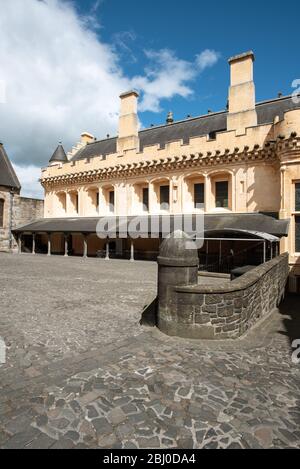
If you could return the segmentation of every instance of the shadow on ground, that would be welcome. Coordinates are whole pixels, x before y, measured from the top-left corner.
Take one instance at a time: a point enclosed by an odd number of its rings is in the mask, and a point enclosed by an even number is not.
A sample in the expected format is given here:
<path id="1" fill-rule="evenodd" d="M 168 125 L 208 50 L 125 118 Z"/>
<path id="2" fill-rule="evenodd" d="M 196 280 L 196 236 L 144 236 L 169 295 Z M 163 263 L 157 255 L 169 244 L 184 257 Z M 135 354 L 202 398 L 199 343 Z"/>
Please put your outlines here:
<path id="1" fill-rule="evenodd" d="M 156 327 L 157 323 L 157 316 L 158 302 L 158 298 L 156 297 L 150 304 L 145 306 L 142 315 L 140 322 L 141 327 L 142 326 L 151 327 Z"/>
<path id="2" fill-rule="evenodd" d="M 287 337 L 291 345 L 296 340 L 300 340 L 300 295 L 295 295 L 289 294 L 281 305 L 280 308 L 280 313 L 282 316 L 282 322 L 283 328 L 279 333 Z"/>

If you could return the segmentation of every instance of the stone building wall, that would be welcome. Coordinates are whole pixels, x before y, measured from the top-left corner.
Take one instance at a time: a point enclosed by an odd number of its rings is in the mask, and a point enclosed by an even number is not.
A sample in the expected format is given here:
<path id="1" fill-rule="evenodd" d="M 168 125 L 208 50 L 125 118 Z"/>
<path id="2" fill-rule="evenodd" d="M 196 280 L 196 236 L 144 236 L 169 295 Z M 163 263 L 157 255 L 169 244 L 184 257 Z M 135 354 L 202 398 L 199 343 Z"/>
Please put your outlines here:
<path id="1" fill-rule="evenodd" d="M 12 235 L 10 246 L 10 224 L 12 229 L 20 226 L 25 225 L 35 219 L 43 218 L 44 210 L 44 201 L 42 200 L 22 197 L 18 194 L 11 194 L 7 188 L 0 188 L 0 199 L 4 200 L 4 219 L 3 228 L 0 228 L 0 251 L 7 251 L 16 248 L 16 241 Z M 12 213 L 12 221 L 11 218 L 11 211 Z"/>
<path id="2" fill-rule="evenodd" d="M 5 251 L 9 249 L 9 234 L 10 212 L 10 199 L 11 195 L 7 188 L 1 187 L 0 188 L 0 197 L 4 202 L 3 224 L 3 225 L 0 229 L 0 251 L 4 250 Z"/>
<path id="3" fill-rule="evenodd" d="M 17 196 L 14 201 L 13 224 L 13 228 L 24 225 L 34 220 L 40 219 L 44 217 L 44 201 L 42 200 Z"/>
<path id="4" fill-rule="evenodd" d="M 258 267 L 228 285 L 218 287 L 198 284 L 194 286 L 180 287 L 173 287 L 172 303 L 167 314 L 159 320 L 160 329 L 167 334 L 181 337 L 199 339 L 235 339 L 243 335 L 261 319 L 277 308 L 283 298 L 289 273 L 288 254 L 284 254 Z"/>

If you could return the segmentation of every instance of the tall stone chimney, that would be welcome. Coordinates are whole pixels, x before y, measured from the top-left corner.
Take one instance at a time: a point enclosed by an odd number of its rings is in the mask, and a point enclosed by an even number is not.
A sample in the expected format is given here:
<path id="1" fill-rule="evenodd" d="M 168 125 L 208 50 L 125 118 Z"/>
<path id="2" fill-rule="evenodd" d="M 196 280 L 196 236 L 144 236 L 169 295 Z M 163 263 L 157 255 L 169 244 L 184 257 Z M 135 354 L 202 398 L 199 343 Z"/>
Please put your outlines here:
<path id="1" fill-rule="evenodd" d="M 249 51 L 240 55 L 238 55 L 229 59 L 231 79 L 231 82 L 229 90 L 229 112 L 227 120 L 227 130 L 236 130 L 237 135 L 244 134 L 247 127 L 256 126 L 257 124 L 257 115 L 255 106 L 256 102 L 255 93 L 255 85 L 253 79 L 253 64 L 255 57 L 253 52 Z"/>
<path id="2" fill-rule="evenodd" d="M 139 151 L 138 119 L 137 112 L 137 102 L 139 95 L 136 91 L 130 91 L 125 93 L 120 96 L 121 102 L 121 107 L 119 121 L 119 131 L 117 143 L 117 151 L 121 153 L 128 150 L 134 150 Z"/>
<path id="3" fill-rule="evenodd" d="M 92 143 L 94 143 L 96 139 L 93 135 L 87 132 L 85 132 L 81 134 L 81 143 L 84 145 Z"/>

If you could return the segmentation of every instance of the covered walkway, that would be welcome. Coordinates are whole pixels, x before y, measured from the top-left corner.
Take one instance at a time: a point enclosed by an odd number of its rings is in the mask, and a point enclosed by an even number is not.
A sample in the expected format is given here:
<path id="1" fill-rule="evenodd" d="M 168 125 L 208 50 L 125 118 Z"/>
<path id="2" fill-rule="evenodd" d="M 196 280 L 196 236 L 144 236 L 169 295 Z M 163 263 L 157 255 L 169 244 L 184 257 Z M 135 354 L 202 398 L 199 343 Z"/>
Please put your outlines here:
<path id="1" fill-rule="evenodd" d="M 279 254 L 280 249 L 279 244 L 281 238 L 288 235 L 289 220 L 279 220 L 270 215 L 258 213 L 250 214 L 229 214 L 205 215 L 203 224 L 198 224 L 199 218 L 195 215 L 190 215 L 191 222 L 188 230 L 183 215 L 173 216 L 112 217 L 108 218 L 77 218 L 41 219 L 14 230 L 14 234 L 18 242 L 19 253 L 25 252 L 34 254 L 41 253 L 51 255 L 92 257 L 128 259 L 132 261 L 139 259 L 144 260 L 156 260 L 161 242 L 168 234 L 176 230 L 181 225 L 187 233 L 203 242 L 203 246 L 199 251 L 200 263 L 203 270 L 227 272 L 233 265 L 245 265 L 248 256 L 256 266 Z M 99 231 L 99 220 L 103 226 L 103 219 L 113 228 L 109 231 Z M 136 232 L 132 234 L 132 226 L 136 227 Z"/>

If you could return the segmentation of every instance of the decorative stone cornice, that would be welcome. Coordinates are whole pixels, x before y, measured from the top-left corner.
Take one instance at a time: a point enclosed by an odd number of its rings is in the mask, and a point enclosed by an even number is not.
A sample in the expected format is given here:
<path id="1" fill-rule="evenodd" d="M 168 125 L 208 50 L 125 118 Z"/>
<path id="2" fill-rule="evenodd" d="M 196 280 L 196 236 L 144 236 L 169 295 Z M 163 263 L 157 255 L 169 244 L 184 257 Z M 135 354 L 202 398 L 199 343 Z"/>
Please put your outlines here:
<path id="1" fill-rule="evenodd" d="M 277 140 L 268 141 L 263 147 L 257 144 L 251 148 L 248 146 L 241 148 L 236 147 L 233 151 L 229 149 L 217 150 L 213 152 L 199 153 L 176 155 L 171 157 L 142 161 L 129 164 L 122 163 L 102 169 L 87 170 L 87 171 L 62 175 L 42 178 L 41 183 L 44 188 L 51 188 L 57 186 L 67 186 L 84 183 L 96 183 L 103 182 L 114 179 L 122 179 L 140 176 L 151 176 L 165 172 L 177 171 L 189 169 L 199 169 L 258 161 L 279 161 L 279 156 L 286 152 L 300 150 L 300 139 L 294 131 L 288 139 L 281 135 Z"/>

